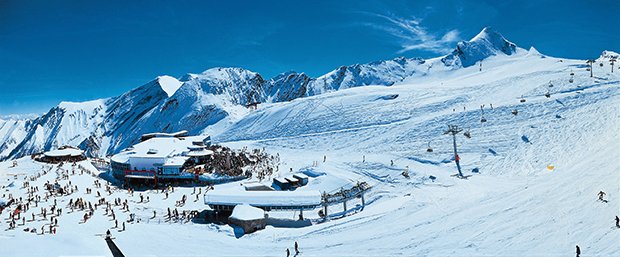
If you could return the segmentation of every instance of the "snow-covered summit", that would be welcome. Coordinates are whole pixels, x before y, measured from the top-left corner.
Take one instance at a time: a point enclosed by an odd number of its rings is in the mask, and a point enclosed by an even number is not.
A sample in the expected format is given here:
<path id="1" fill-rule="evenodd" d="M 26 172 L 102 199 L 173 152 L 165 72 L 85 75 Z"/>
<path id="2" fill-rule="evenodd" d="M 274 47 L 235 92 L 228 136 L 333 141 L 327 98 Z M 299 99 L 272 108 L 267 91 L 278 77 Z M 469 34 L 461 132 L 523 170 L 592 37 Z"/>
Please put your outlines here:
<path id="1" fill-rule="evenodd" d="M 169 97 L 173 95 L 181 86 L 183 82 L 181 82 L 175 78 L 170 76 L 165 75 L 163 76 L 158 76 L 156 79 L 157 84 L 159 84 L 162 89 L 166 92 Z"/>
<path id="2" fill-rule="evenodd" d="M 620 54 L 616 52 L 608 50 L 606 50 L 602 52 L 599 58 L 600 59 L 609 59 L 613 58 L 618 59 L 620 56 Z"/>
<path id="3" fill-rule="evenodd" d="M 519 50 L 524 50 L 519 48 L 513 43 L 504 38 L 501 34 L 490 27 L 485 27 L 483 30 L 469 41 L 462 41 L 458 43 L 456 49 L 451 53 L 442 59 L 443 63 L 448 66 L 455 66 L 468 67 L 474 65 L 475 63 L 488 57 L 502 54 L 505 55 L 510 55 L 514 54 Z"/>

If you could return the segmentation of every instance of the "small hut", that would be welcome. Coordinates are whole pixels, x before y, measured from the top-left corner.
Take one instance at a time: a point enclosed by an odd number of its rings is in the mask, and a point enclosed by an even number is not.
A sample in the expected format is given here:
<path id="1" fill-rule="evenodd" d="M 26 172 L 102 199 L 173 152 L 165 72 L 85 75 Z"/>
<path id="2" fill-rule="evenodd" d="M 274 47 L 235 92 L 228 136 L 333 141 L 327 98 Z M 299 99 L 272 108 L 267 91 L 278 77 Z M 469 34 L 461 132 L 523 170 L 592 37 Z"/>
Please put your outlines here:
<path id="1" fill-rule="evenodd" d="M 278 187 L 282 190 L 287 190 L 291 188 L 291 185 L 289 181 L 284 178 L 274 178 L 273 180 L 273 184 Z"/>
<path id="2" fill-rule="evenodd" d="M 267 216 L 262 209 L 245 204 L 235 206 L 229 219 L 229 224 L 237 226 L 243 229 L 245 234 L 251 233 L 258 230 L 265 228 Z"/>
<path id="3" fill-rule="evenodd" d="M 297 173 L 292 176 L 295 178 L 299 181 L 299 185 L 302 186 L 307 185 L 309 177 L 306 175 L 302 173 Z"/>

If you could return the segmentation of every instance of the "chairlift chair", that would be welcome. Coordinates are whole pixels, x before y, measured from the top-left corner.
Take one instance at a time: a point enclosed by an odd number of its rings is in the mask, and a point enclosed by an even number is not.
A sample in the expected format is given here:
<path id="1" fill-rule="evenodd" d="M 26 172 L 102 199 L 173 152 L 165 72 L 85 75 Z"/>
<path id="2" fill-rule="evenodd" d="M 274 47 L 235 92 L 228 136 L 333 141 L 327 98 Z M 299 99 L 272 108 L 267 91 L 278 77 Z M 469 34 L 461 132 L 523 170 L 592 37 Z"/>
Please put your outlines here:
<path id="1" fill-rule="evenodd" d="M 431 141 L 429 141 L 427 145 L 428 146 L 427 151 L 427 152 L 431 153 L 429 152 L 433 152 L 433 150 L 430 145 Z"/>
<path id="2" fill-rule="evenodd" d="M 546 94 L 545 92 L 545 97 L 547 98 L 551 98 L 549 97 L 551 96 L 549 92 L 547 92 Z"/>
<path id="3" fill-rule="evenodd" d="M 514 109 L 514 111 L 513 109 L 511 113 L 516 116 L 518 114 L 518 110 L 516 109 Z"/>
<path id="4" fill-rule="evenodd" d="M 570 78 L 569 81 L 569 83 L 573 83 L 574 82 L 573 78 Z"/>
<path id="5" fill-rule="evenodd" d="M 574 76 L 574 72 L 571 72 L 570 75 L 573 76 Z"/>
<path id="6" fill-rule="evenodd" d="M 464 132 L 463 135 L 468 138 L 471 138 L 470 128 L 468 128 L 467 131 Z"/>

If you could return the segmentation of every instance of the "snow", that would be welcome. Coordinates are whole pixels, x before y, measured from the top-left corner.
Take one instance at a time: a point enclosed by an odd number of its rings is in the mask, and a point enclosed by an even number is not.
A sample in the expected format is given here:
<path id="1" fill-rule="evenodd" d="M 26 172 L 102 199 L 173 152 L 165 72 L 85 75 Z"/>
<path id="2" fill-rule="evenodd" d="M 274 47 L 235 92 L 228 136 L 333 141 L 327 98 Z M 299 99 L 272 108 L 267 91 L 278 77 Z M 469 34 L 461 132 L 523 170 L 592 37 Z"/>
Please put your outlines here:
<path id="1" fill-rule="evenodd" d="M 246 191 L 241 188 L 237 188 L 235 189 L 219 189 L 208 191 L 205 195 L 205 203 L 217 205 L 217 204 L 226 205 L 248 204 L 254 206 L 318 206 L 321 202 L 321 192 L 314 190 L 279 191 Z"/>
<path id="2" fill-rule="evenodd" d="M 112 156 L 112 160 L 119 163 L 126 163 L 130 158 L 163 158 L 183 155 L 188 152 L 193 140 L 202 140 L 205 136 L 190 136 L 181 138 L 173 137 L 155 137 L 134 145 L 130 148 L 122 152 Z M 148 153 L 152 150 L 156 150 L 156 153 Z"/>
<path id="3" fill-rule="evenodd" d="M 175 157 L 169 158 L 167 158 L 163 166 L 172 167 L 180 167 L 187 161 L 188 157 L 176 156 Z"/>
<path id="4" fill-rule="evenodd" d="M 239 183 L 258 182 L 255 178 L 218 185 L 195 202 L 193 188 L 179 187 L 167 198 L 158 190 L 137 191 L 132 195 L 116 188 L 106 199 L 128 199 L 131 209 L 129 213 L 114 207 L 119 221 L 126 221 L 130 212 L 143 219 L 140 223 L 127 223 L 126 231 L 111 228 L 116 243 L 126 256 L 167 256 L 190 255 L 238 256 L 279 256 L 297 240 L 304 255 L 313 256 L 561 256 L 573 255 L 578 244 L 584 256 L 620 256 L 620 229 L 615 228 L 613 219 L 620 209 L 620 154 L 617 150 L 620 146 L 620 71 L 611 72 L 608 56 L 593 66 L 594 79 L 585 68 L 585 61 L 551 57 L 537 58 L 534 51 L 517 50 L 511 55 L 501 53 L 484 57 L 482 72 L 477 65 L 463 68 L 443 65 L 440 58 L 428 60 L 418 68 L 427 70 L 411 73 L 391 86 L 359 86 L 279 103 L 264 103 L 254 112 L 241 107 L 225 107 L 237 111 L 212 128 L 214 141 L 229 147 L 265 148 L 267 152 L 279 155 L 282 161 L 278 172 L 268 179 L 290 176 L 290 168 L 313 177 L 308 185 L 293 191 L 275 191 L 263 197 L 257 192 L 244 192 Z M 270 212 L 266 229 L 238 238 L 228 224 L 169 222 L 160 217 L 185 194 L 189 202 L 178 210 L 205 210 L 208 199 L 244 204 L 252 201 L 290 203 L 300 195 L 336 192 L 359 181 L 365 181 L 374 186 L 365 196 L 366 205 L 362 210 L 359 199 L 348 202 L 346 212 L 341 204 L 328 207 L 328 219 L 324 222 L 315 211 L 304 211 L 305 222 L 299 222 L 295 212 Z M 82 211 L 68 212 L 67 201 L 80 197 L 92 202 L 100 198 L 84 192 L 98 177 L 76 174 L 69 177 L 80 190 L 73 195 L 55 198 L 67 213 L 60 216 L 57 235 L 38 235 L 22 232 L 23 227 L 37 228 L 50 223 L 41 217 L 15 230 L 6 230 L 7 223 L 0 224 L 0 245 L 11 245 L 0 249 L 0 256 L 111 255 L 100 235 L 115 225 L 99 208 L 91 220 L 81 224 Z M 27 157 L 18 160 L 17 168 L 9 161 L 0 163 L 0 180 L 4 186 L 14 182 L 13 187 L 3 189 L 2 194 L 24 197 L 28 195 L 21 186 L 26 176 L 35 175 L 50 165 L 35 162 Z M 467 179 L 456 179 L 451 137 L 443 134 L 448 124 L 455 124 L 472 133 L 471 140 L 457 134 L 457 144 L 464 174 L 472 176 Z M 32 187 L 57 179 L 55 165 L 51 172 L 31 182 Z M 46 142 L 45 128 L 37 123 L 34 139 Z M 51 199 L 26 212 L 26 217 L 52 205 Z M 193 95 L 200 101 L 217 101 L 217 95 Z M 605 191 L 608 202 L 595 201 L 599 190 Z M 139 204 L 138 193 L 150 196 L 150 202 Z M 172 98 L 195 92 L 179 90 Z M 93 172 L 99 172 L 87 162 L 79 162 Z M 482 104 L 486 123 L 480 122 Z M 425 151 L 429 144 L 435 150 L 431 153 Z M 517 116 L 510 114 L 513 109 L 520 110 Z M 569 82 L 571 72 L 575 73 L 573 83 Z M 409 180 L 400 174 L 409 171 Z M 521 95 L 528 101 L 519 103 Z M 3 211 L 3 221 L 9 216 Z M 522 142 L 523 135 L 530 143 Z"/>
<path id="5" fill-rule="evenodd" d="M 262 209 L 250 206 L 250 205 L 245 204 L 241 204 L 234 207 L 232 214 L 230 217 L 231 218 L 244 221 L 249 221 L 253 220 L 264 219 L 265 217 L 265 213 Z"/>
<path id="6" fill-rule="evenodd" d="M 182 84 L 182 82 L 181 82 L 175 78 L 170 76 L 160 76 L 155 80 L 157 80 L 159 85 L 161 86 L 162 90 L 164 90 L 168 96 L 169 97 L 173 95 L 180 88 Z"/>
<path id="7" fill-rule="evenodd" d="M 213 151 L 209 150 L 200 150 L 196 151 L 191 151 L 186 155 L 192 157 L 205 156 L 212 155 L 213 153 Z"/>
<path id="8" fill-rule="evenodd" d="M 82 150 L 70 148 L 67 148 L 63 149 L 58 149 L 50 151 L 44 153 L 44 155 L 51 157 L 70 156 L 79 156 L 83 155 L 84 152 Z"/>
<path id="9" fill-rule="evenodd" d="M 188 134 L 188 131 L 184 130 L 180 131 L 172 133 L 165 133 L 159 132 L 143 134 L 142 137 L 177 137 L 184 136 Z"/>

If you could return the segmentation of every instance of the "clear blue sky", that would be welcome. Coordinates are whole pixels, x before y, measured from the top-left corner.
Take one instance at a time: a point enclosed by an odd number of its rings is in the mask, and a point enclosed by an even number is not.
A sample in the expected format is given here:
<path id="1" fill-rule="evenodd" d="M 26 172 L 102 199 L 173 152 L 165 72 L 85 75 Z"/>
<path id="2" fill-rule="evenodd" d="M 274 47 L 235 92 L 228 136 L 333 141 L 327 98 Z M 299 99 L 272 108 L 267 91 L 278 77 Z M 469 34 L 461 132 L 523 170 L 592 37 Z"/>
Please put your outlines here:
<path id="1" fill-rule="evenodd" d="M 302 71 L 312 76 L 321 75 L 342 65 L 394 58 L 398 56 L 417 57 L 435 57 L 449 52 L 459 40 L 468 40 L 486 26 L 491 26 L 521 47 L 528 48 L 533 45 L 544 54 L 569 58 L 590 58 L 598 56 L 602 50 L 620 50 L 620 0 L 576 1 L 429 1 L 364 1 L 356 0 L 318 1 L 48 1 L 0 0 L 0 115 L 19 113 L 42 113 L 62 101 L 80 101 L 115 96 L 164 74 L 178 77 L 188 72 L 197 73 L 212 67 L 227 66 L 243 67 L 260 73 L 267 78 L 286 71 Z"/>

